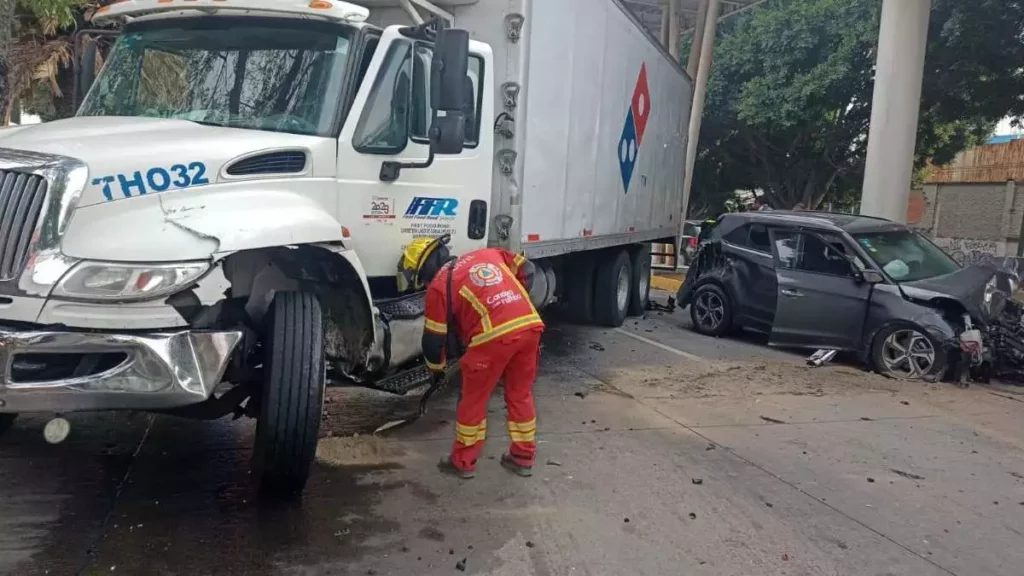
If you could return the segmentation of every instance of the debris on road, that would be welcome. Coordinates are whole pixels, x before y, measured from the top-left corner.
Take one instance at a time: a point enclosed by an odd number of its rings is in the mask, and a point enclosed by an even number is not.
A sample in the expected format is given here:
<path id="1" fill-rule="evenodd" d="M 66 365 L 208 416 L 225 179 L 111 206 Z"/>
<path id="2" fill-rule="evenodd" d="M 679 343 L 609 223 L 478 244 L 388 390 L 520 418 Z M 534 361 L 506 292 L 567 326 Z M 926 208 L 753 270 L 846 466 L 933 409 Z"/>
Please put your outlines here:
<path id="1" fill-rule="evenodd" d="M 605 348 L 602 344 L 595 342 L 591 342 L 589 347 L 593 350 L 598 351 L 602 351 L 602 352 L 606 350 Z"/>
<path id="2" fill-rule="evenodd" d="M 900 402 L 902 405 L 906 405 L 909 406 L 910 404 L 910 402 L 906 400 L 904 400 Z"/>
<path id="3" fill-rule="evenodd" d="M 784 421 L 765 416 L 761 415 L 760 418 L 765 421 L 774 424 L 785 424 L 785 422 Z"/>
<path id="4" fill-rule="evenodd" d="M 711 443 L 705 449 L 705 451 L 711 451 L 716 449 L 717 447 L 715 444 Z"/>
<path id="5" fill-rule="evenodd" d="M 701 478 L 692 478 L 691 480 L 694 485 L 702 485 L 703 483 L 703 479 Z"/>
<path id="6" fill-rule="evenodd" d="M 462 572 L 466 572 L 466 566 L 468 558 L 464 558 L 459 561 L 458 561 L 456 565 L 456 569 Z"/>
<path id="7" fill-rule="evenodd" d="M 558 461 L 549 459 L 548 461 L 547 459 L 546 465 L 551 466 L 561 467 L 562 463 Z"/>
<path id="8" fill-rule="evenodd" d="M 873 421 L 873 419 L 869 417 L 861 417 L 860 420 L 865 421 Z"/>
<path id="9" fill-rule="evenodd" d="M 876 479 L 869 477 L 867 479 L 867 482 L 872 483 L 874 483 Z"/>
<path id="10" fill-rule="evenodd" d="M 585 399 L 587 395 L 587 393 L 585 392 L 578 392 L 574 393 L 575 396 L 581 399 Z"/>
<path id="11" fill-rule="evenodd" d="M 534 548 L 535 546 L 535 544 L 531 541 L 526 541 L 525 545 L 526 545 L 527 548 Z"/>
<path id="12" fill-rule="evenodd" d="M 892 472 L 900 476 L 908 479 L 919 480 L 924 480 L 926 477 L 911 473 L 910 473 L 895 469 L 891 469 Z"/>
<path id="13" fill-rule="evenodd" d="M 819 367 L 832 360 L 836 355 L 838 351 L 833 349 L 819 349 L 807 359 L 807 364 L 812 367 Z"/>
<path id="14" fill-rule="evenodd" d="M 765 502 L 765 503 L 768 508 L 772 508 L 774 507 L 773 503 L 769 502 Z"/>
<path id="15" fill-rule="evenodd" d="M 690 514 L 689 512 L 689 517 L 691 520 L 695 520 L 697 517 L 697 515 L 695 513 L 691 512 Z"/>
<path id="16" fill-rule="evenodd" d="M 788 553 L 783 553 L 781 557 L 782 561 L 789 561 L 790 557 L 789 557 Z"/>
<path id="17" fill-rule="evenodd" d="M 630 521 L 631 520 L 627 517 L 625 518 L 624 519 L 624 523 L 629 523 Z"/>

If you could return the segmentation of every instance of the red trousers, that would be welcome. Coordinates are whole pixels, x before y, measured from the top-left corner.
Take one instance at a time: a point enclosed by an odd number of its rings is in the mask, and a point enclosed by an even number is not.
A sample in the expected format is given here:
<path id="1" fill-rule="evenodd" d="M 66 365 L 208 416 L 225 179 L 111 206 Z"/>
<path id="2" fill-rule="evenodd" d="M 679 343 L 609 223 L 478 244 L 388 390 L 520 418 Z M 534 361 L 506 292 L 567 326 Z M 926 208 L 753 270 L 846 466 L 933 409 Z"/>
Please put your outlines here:
<path id="1" fill-rule="evenodd" d="M 507 424 L 511 440 L 509 453 L 518 465 L 533 466 L 536 452 L 536 415 L 533 394 L 533 385 L 536 377 L 542 329 L 535 328 L 521 331 L 469 349 L 460 361 L 462 376 L 461 394 L 457 409 L 456 436 L 452 452 L 452 463 L 461 470 L 474 470 L 486 438 L 488 401 L 500 379 L 504 379 L 505 401 L 508 413 Z"/>

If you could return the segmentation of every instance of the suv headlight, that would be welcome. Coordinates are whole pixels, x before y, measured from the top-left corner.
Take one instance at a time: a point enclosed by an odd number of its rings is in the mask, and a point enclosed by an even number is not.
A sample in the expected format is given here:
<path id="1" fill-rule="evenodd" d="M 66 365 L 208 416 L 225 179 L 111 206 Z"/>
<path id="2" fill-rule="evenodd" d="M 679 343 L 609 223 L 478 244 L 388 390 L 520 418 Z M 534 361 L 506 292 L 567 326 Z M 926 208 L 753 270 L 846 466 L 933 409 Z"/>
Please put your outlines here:
<path id="1" fill-rule="evenodd" d="M 73 299 L 112 301 L 139 301 L 153 299 L 179 291 L 200 278 L 212 267 L 210 262 L 191 262 L 168 264 L 131 264 L 92 262 L 87 261 L 77 265 L 68 272 L 55 288 L 53 294 Z"/>

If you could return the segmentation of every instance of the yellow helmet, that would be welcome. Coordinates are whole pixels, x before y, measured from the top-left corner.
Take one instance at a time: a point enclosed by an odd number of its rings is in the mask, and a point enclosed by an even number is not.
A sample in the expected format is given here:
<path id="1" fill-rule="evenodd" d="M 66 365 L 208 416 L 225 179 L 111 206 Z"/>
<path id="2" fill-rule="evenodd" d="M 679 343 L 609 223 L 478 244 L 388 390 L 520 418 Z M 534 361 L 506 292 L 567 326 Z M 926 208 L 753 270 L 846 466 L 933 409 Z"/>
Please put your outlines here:
<path id="1" fill-rule="evenodd" d="M 407 245 L 399 262 L 397 274 L 398 292 L 403 293 L 412 289 L 417 290 L 424 288 L 424 283 L 421 277 L 424 267 L 432 255 L 438 253 L 444 261 L 448 259 L 447 245 L 450 240 L 450 235 L 446 235 L 436 238 L 417 238 Z"/>

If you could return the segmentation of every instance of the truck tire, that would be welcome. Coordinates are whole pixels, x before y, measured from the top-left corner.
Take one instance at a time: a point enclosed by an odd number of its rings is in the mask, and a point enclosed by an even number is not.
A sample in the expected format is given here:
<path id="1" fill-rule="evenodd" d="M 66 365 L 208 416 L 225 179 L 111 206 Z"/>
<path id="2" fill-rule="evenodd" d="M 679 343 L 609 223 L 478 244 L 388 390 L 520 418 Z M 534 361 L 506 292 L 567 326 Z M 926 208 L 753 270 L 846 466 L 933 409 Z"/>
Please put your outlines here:
<path id="1" fill-rule="evenodd" d="M 645 313 L 649 299 L 651 280 L 651 244 L 644 244 L 631 251 L 632 259 L 632 278 L 628 314 L 632 316 L 641 316 Z"/>
<path id="2" fill-rule="evenodd" d="M 14 422 L 18 415 L 16 414 L 0 414 L 0 436 L 3 436 L 12 426 Z"/>
<path id="3" fill-rule="evenodd" d="M 633 274 L 629 254 L 624 248 L 616 251 L 611 251 L 598 267 L 595 287 L 594 306 L 594 317 L 599 325 L 610 327 L 619 327 L 624 323 L 629 307 L 632 290 Z"/>
<path id="4" fill-rule="evenodd" d="M 594 265 L 592 257 L 588 254 L 576 254 L 569 256 L 570 260 L 566 264 L 565 268 L 566 274 L 564 279 L 565 293 L 567 301 L 567 311 L 572 321 L 583 324 L 592 324 L 594 320 Z"/>
<path id="5" fill-rule="evenodd" d="M 282 292 L 276 294 L 272 303 L 264 341 L 264 375 L 254 454 L 264 493 L 273 496 L 296 496 L 305 487 L 315 455 L 324 402 L 326 379 L 323 318 L 320 303 L 313 294 L 301 292 Z"/>

